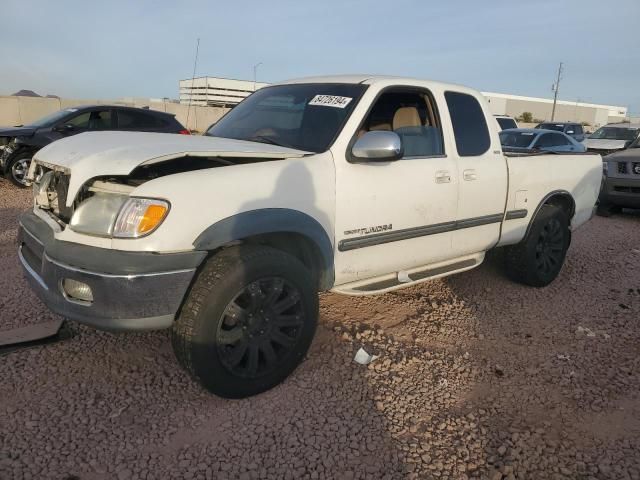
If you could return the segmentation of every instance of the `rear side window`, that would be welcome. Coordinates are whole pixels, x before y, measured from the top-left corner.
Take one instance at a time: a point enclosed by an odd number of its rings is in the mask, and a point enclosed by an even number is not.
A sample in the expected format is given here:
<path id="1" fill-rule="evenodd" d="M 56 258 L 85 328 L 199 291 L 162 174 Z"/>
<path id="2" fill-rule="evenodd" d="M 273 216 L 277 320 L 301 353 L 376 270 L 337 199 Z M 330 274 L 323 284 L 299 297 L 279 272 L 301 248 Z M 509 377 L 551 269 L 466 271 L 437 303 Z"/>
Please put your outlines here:
<path id="1" fill-rule="evenodd" d="M 483 154 L 490 148 L 490 137 L 484 113 L 479 103 L 475 97 L 467 94 L 456 92 L 446 92 L 445 96 L 452 122 L 458 154 L 463 157 L 470 156 L 478 156 Z"/>
<path id="2" fill-rule="evenodd" d="M 118 129 L 139 130 L 158 130 L 166 127 L 167 123 L 158 117 L 137 111 L 120 110 L 117 112 L 118 118 Z"/>

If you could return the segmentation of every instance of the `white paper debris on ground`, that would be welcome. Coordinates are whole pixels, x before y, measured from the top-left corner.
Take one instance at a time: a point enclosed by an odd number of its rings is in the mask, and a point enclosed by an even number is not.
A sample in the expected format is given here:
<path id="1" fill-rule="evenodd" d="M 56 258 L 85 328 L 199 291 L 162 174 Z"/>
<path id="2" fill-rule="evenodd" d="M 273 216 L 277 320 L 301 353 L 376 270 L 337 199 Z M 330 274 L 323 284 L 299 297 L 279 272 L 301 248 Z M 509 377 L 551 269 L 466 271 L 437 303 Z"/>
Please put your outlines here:
<path id="1" fill-rule="evenodd" d="M 356 362 L 363 365 L 367 365 L 379 357 L 376 355 L 372 355 L 367 352 L 362 348 L 360 348 L 356 353 L 354 360 Z"/>
<path id="2" fill-rule="evenodd" d="M 558 353 L 557 358 L 560 360 L 568 361 L 570 358 L 570 356 L 569 355 L 559 354 Z"/>
<path id="3" fill-rule="evenodd" d="M 588 337 L 596 337 L 596 333 L 594 332 L 590 329 L 586 327 L 578 326 L 577 331 L 578 334 L 584 334 Z"/>

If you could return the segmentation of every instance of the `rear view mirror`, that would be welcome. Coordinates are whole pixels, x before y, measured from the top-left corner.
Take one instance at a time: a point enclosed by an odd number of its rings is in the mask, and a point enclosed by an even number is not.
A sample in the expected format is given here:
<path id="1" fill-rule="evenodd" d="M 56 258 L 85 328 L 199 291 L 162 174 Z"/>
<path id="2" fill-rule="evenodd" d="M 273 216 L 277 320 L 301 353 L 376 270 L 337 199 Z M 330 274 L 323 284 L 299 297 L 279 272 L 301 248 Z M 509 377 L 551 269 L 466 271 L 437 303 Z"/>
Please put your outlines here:
<path id="1" fill-rule="evenodd" d="M 570 134 L 574 134 L 574 131 L 572 130 L 565 132 L 570 135 Z"/>
<path id="2" fill-rule="evenodd" d="M 355 161 L 383 162 L 397 160 L 402 158 L 403 152 L 401 137 L 397 133 L 390 131 L 371 131 L 366 133 L 356 141 L 351 150 L 351 155 Z"/>

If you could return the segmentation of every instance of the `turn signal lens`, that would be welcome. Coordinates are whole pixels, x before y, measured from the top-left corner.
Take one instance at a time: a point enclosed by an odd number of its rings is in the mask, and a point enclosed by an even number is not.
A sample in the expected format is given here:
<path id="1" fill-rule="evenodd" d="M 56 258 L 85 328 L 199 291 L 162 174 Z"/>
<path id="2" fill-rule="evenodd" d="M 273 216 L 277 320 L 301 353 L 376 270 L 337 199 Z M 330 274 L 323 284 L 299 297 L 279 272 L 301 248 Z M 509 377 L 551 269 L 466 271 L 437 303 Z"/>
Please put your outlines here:
<path id="1" fill-rule="evenodd" d="M 117 238 L 137 238 L 150 233 L 156 229 L 162 222 L 166 216 L 169 210 L 169 205 L 167 201 L 152 199 L 134 198 L 130 198 L 124 205 L 119 213 L 114 226 L 113 236 Z"/>
<path id="2" fill-rule="evenodd" d="M 143 216 L 138 225 L 138 232 L 141 234 L 147 233 L 156 228 L 163 219 L 167 211 L 167 207 L 163 205 L 149 205 L 146 210 Z"/>

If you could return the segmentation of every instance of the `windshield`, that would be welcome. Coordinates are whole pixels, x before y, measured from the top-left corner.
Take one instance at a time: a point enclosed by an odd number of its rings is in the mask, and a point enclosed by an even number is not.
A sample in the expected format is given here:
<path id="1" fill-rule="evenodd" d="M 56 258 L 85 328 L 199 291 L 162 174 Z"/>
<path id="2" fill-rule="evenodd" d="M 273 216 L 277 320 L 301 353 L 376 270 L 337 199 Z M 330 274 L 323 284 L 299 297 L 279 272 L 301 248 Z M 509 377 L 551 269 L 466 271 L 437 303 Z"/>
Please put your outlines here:
<path id="1" fill-rule="evenodd" d="M 556 124 L 544 123 L 539 125 L 535 128 L 540 129 L 542 129 L 558 131 L 563 132 L 564 130 L 564 125 L 562 124 Z"/>
<path id="2" fill-rule="evenodd" d="M 76 109 L 64 109 L 55 112 L 31 123 L 27 126 L 42 128 L 40 127 L 49 127 L 55 125 L 59 121 L 65 117 L 70 116 L 68 115 L 77 111 Z"/>
<path id="3" fill-rule="evenodd" d="M 628 141 L 635 139 L 638 133 L 639 129 L 635 128 L 617 127 L 601 127 L 588 137 L 594 139 L 621 140 Z"/>
<path id="4" fill-rule="evenodd" d="M 293 84 L 266 87 L 257 91 L 239 104 L 208 130 L 205 135 L 273 144 L 313 152 L 322 152 L 327 150 L 340 131 L 367 86 L 359 84 Z"/>
<path id="5" fill-rule="evenodd" d="M 535 134 L 531 132 L 508 132 L 503 131 L 499 135 L 502 146 L 506 147 L 519 148 L 528 148 L 532 142 L 535 137 Z"/>
<path id="6" fill-rule="evenodd" d="M 517 128 L 517 125 L 514 119 L 510 118 L 503 118 L 499 117 L 496 119 L 502 130 L 514 128 Z"/>

